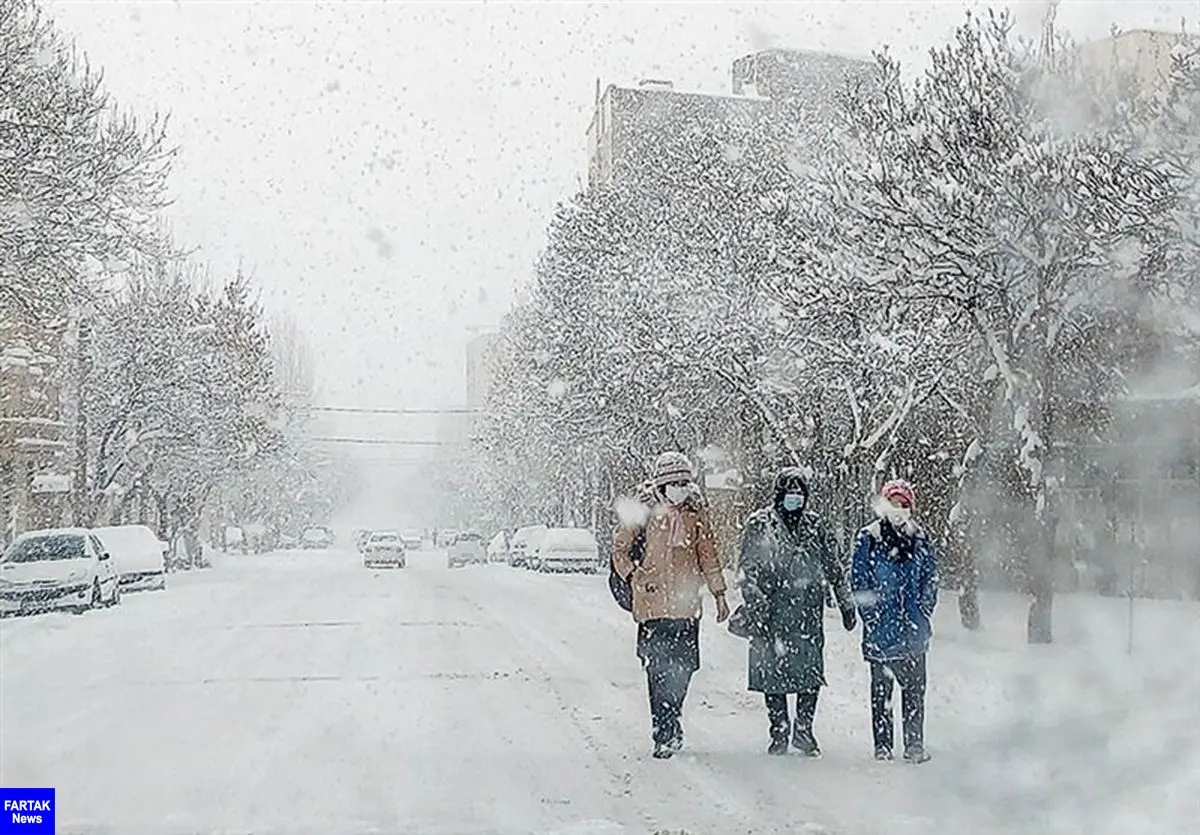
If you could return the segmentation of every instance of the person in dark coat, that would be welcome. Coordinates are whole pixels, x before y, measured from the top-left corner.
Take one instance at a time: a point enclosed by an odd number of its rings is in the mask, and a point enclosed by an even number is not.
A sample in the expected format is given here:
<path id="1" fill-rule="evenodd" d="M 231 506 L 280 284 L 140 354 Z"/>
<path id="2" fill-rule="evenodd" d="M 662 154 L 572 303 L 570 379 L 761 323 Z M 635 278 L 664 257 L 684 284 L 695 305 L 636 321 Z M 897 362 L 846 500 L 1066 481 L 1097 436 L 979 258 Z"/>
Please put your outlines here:
<path id="1" fill-rule="evenodd" d="M 924 746 L 924 708 L 927 679 L 926 656 L 932 633 L 931 621 L 938 595 L 938 564 L 935 550 L 911 515 L 916 500 L 912 486 L 903 481 L 891 481 L 883 486 L 875 508 L 878 519 L 859 532 L 852 561 L 852 586 L 863 626 L 862 639 L 863 658 L 870 664 L 872 725 L 876 760 L 893 759 L 894 736 L 892 696 L 895 682 L 901 686 L 904 759 L 912 763 L 925 763 L 930 757 Z"/>
<path id="2" fill-rule="evenodd" d="M 805 756 L 820 756 L 820 748 L 812 730 L 820 688 L 826 684 L 824 673 L 824 613 L 827 583 L 841 607 L 844 628 L 854 630 L 856 617 L 845 568 L 838 558 L 828 527 L 808 508 L 809 488 L 802 470 L 790 467 L 777 473 L 772 504 L 751 514 L 744 529 L 740 554 L 740 586 L 749 628 L 749 691 L 764 693 L 770 732 L 769 754 L 781 755 L 788 752 L 789 742 Z M 788 694 L 797 694 L 794 727 L 789 718 Z"/>
<path id="3" fill-rule="evenodd" d="M 702 590 L 707 589 L 714 599 L 718 624 L 729 617 L 723 566 L 717 552 L 709 511 L 693 475 L 691 463 L 680 453 L 670 452 L 660 455 L 655 463 L 652 483 L 645 488 L 634 508 L 627 508 L 614 537 L 613 570 L 629 579 L 632 591 L 632 615 L 637 624 L 637 654 L 646 670 L 655 759 L 668 759 L 683 748 L 682 712 L 692 676 L 700 668 L 699 625 L 702 609 Z M 641 558 L 634 560 L 637 540 L 642 539 Z"/>

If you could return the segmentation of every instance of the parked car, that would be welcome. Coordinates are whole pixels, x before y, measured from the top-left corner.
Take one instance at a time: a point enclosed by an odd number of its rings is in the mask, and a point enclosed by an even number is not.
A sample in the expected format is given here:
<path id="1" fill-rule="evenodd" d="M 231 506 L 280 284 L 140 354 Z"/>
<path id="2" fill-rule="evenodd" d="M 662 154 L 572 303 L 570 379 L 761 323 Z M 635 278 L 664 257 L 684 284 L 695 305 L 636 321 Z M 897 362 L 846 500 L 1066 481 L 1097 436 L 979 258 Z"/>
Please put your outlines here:
<path id="1" fill-rule="evenodd" d="M 121 590 L 166 590 L 166 557 L 168 545 L 159 539 L 149 527 L 142 525 L 127 525 L 96 528 L 92 531 L 111 555 L 120 579 Z"/>
<path id="2" fill-rule="evenodd" d="M 401 537 L 406 547 L 410 550 L 419 550 L 423 548 L 424 544 L 424 536 L 420 530 L 412 529 L 408 529 L 401 532 Z"/>
<path id="3" fill-rule="evenodd" d="M 365 567 L 387 566 L 401 568 L 406 567 L 406 546 L 400 534 L 395 531 L 380 530 L 372 532 L 363 549 L 363 562 Z"/>
<path id="4" fill-rule="evenodd" d="M 435 547 L 448 548 L 452 546 L 460 533 L 454 529 L 447 529 L 442 531 L 438 532 L 435 543 Z"/>
<path id="5" fill-rule="evenodd" d="M 599 546 L 594 535 L 590 530 L 579 528 L 550 528 L 541 535 L 533 549 L 530 561 L 537 571 L 580 571 L 592 573 L 600 569 Z"/>
<path id="6" fill-rule="evenodd" d="M 487 564 L 487 556 L 483 537 L 480 533 L 469 531 L 458 535 L 449 547 L 447 559 L 448 567 L 453 568 L 469 564 Z"/>
<path id="7" fill-rule="evenodd" d="M 492 539 L 489 543 L 487 550 L 488 561 L 491 563 L 507 563 L 509 558 L 508 555 L 508 537 L 506 532 L 501 529 Z"/>
<path id="8" fill-rule="evenodd" d="M 92 532 L 80 527 L 32 531 L 19 535 L 0 556 L 0 611 L 6 614 L 61 609 L 81 611 L 105 605 L 116 606 L 121 600 L 120 578 L 111 556 Z"/>
<path id="9" fill-rule="evenodd" d="M 334 543 L 334 535 L 332 530 L 327 527 L 321 526 L 311 526 L 304 529 L 301 536 L 301 547 L 305 549 L 327 549 L 332 547 Z"/>
<path id="10" fill-rule="evenodd" d="M 549 528 L 544 525 L 535 525 L 519 528 L 509 542 L 509 564 L 514 567 L 530 567 L 529 558 L 538 538 Z"/>

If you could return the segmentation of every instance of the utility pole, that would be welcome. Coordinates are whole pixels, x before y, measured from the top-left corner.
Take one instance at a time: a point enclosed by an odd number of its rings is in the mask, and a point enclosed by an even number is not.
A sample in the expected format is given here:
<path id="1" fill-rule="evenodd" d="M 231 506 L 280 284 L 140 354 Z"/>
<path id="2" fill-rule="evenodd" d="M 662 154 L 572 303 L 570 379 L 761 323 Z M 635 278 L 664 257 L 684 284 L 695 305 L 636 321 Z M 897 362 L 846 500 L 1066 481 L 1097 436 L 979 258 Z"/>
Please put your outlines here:
<path id="1" fill-rule="evenodd" d="M 85 403 L 88 395 L 88 382 L 92 368 L 92 324 L 86 312 L 81 311 L 77 320 L 75 370 L 76 377 L 75 430 L 75 457 L 73 487 L 73 510 L 74 524 L 81 526 L 88 525 L 90 521 L 87 517 L 88 501 L 87 467 L 88 459 L 88 438 Z"/>

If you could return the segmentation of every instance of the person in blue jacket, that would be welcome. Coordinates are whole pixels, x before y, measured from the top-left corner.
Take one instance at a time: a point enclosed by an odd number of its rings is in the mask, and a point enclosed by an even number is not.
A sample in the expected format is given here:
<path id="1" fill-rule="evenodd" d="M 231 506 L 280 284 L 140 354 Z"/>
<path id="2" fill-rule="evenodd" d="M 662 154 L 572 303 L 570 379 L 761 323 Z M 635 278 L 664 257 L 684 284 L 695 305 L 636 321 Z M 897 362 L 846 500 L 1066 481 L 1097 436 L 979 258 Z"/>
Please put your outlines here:
<path id="1" fill-rule="evenodd" d="M 937 554 L 923 531 L 911 517 L 916 498 L 912 486 L 903 481 L 890 481 L 884 485 L 874 507 L 879 518 L 859 532 L 852 559 L 851 585 L 862 623 L 862 653 L 870 666 L 872 722 L 876 760 L 893 759 L 894 735 L 892 696 L 895 682 L 901 687 L 904 759 L 911 763 L 925 763 L 930 757 L 924 746 L 924 706 L 927 677 L 926 656 L 932 633 L 931 621 L 938 595 Z"/>

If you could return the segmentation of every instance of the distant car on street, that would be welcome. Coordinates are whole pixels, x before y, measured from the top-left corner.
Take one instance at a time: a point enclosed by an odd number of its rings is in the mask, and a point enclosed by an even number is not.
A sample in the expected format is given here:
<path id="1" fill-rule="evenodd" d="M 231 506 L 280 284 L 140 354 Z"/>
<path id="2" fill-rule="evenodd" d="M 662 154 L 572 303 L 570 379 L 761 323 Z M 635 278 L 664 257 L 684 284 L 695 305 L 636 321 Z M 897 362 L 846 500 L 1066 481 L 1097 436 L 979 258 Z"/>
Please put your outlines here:
<path id="1" fill-rule="evenodd" d="M 533 549 L 530 561 L 535 569 L 542 572 L 557 571 L 580 571 L 590 573 L 598 571 L 600 567 L 599 546 L 593 533 L 589 530 L 581 528 L 550 528 L 539 537 Z"/>
<path id="2" fill-rule="evenodd" d="M 447 562 L 449 569 L 469 564 L 487 564 L 487 555 L 483 535 L 477 532 L 469 531 L 464 533 L 458 534 L 448 550 Z"/>
<path id="3" fill-rule="evenodd" d="M 305 549 L 327 549 L 332 547 L 334 543 L 334 535 L 332 530 L 327 527 L 321 526 L 311 526 L 304 529 L 301 536 L 301 547 Z"/>
<path id="4" fill-rule="evenodd" d="M 395 531 L 382 530 L 372 532 L 363 548 L 363 562 L 365 567 L 388 567 L 405 568 L 407 550 L 401 535 Z"/>
<path id="5" fill-rule="evenodd" d="M 424 544 L 424 536 L 420 530 L 412 529 L 403 530 L 400 535 L 406 547 L 410 550 L 420 550 Z"/>
<path id="6" fill-rule="evenodd" d="M 109 552 L 91 531 L 79 527 L 33 531 L 19 535 L 0 555 L 0 612 L 7 614 L 63 609 L 82 611 L 104 605 L 115 606 L 121 602 L 120 575 Z"/>

